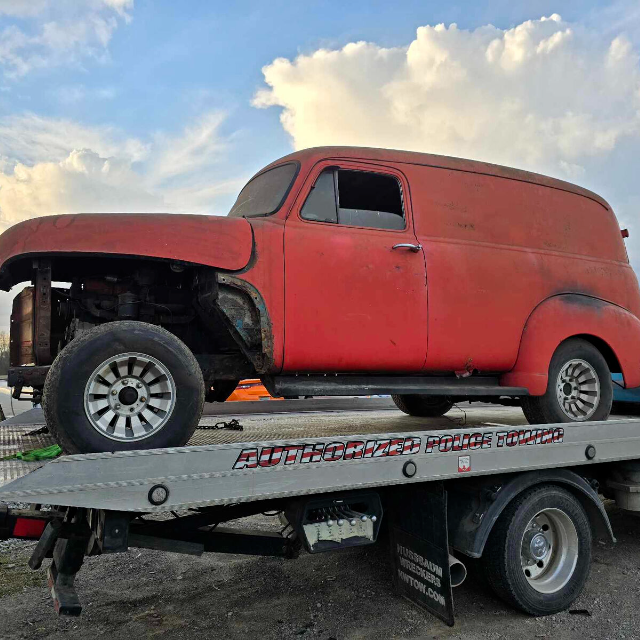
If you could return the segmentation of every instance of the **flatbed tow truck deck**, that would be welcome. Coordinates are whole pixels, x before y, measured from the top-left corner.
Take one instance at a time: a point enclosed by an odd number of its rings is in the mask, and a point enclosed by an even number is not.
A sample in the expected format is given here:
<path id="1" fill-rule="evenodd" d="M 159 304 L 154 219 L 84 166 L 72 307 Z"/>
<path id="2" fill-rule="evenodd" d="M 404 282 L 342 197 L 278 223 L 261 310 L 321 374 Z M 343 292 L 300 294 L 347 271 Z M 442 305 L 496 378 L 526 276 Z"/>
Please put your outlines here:
<path id="1" fill-rule="evenodd" d="M 244 431 L 198 429 L 187 447 L 144 451 L 63 456 L 32 470 L 8 460 L 0 464 L 0 537 L 40 538 L 29 565 L 39 569 L 45 557 L 53 557 L 48 576 L 58 612 L 79 615 L 81 606 L 72 582 L 86 555 L 118 552 L 137 547 L 189 553 L 224 552 L 296 557 L 302 547 L 313 553 L 390 539 L 399 592 L 453 625 L 452 587 L 461 582 L 466 572 L 459 557 L 482 557 L 493 589 L 512 605 L 537 616 L 565 609 L 578 596 L 587 576 L 592 536 L 614 539 L 599 493 L 612 497 L 625 509 L 638 510 L 637 462 L 640 458 L 640 420 L 624 418 L 601 422 L 529 426 L 516 409 L 479 408 L 468 412 L 455 410 L 443 418 L 413 418 L 394 412 L 297 413 L 292 415 L 242 416 Z M 266 511 L 280 513 L 284 527 L 278 535 L 223 528 L 220 524 Z M 29 426 L 1 428 L 3 453 L 50 443 L 44 434 L 29 435 Z M 29 510 L 3 509 L 1 503 L 31 503 Z M 183 517 L 157 520 L 153 512 L 177 513 Z"/>
<path id="2" fill-rule="evenodd" d="M 324 410 L 226 415 L 204 416 L 187 446 L 200 446 L 249 442 L 287 440 L 304 437 L 323 437 L 423 430 L 426 423 L 429 429 L 449 429 L 459 427 L 467 423 L 479 426 L 488 426 L 497 422 L 508 425 L 527 425 L 520 410 L 508 407 L 474 407 L 472 411 L 456 407 L 445 417 L 424 419 L 408 416 L 398 412 L 394 405 L 392 410 L 359 411 L 355 410 Z M 9 483 L 45 465 L 48 461 L 26 461 L 7 458 L 15 453 L 48 447 L 56 442 L 46 430 L 42 421 L 0 425 L 0 488 Z M 224 428 L 234 417 L 242 424 L 242 430 Z M 288 401 L 289 405 L 300 405 L 299 401 Z"/>

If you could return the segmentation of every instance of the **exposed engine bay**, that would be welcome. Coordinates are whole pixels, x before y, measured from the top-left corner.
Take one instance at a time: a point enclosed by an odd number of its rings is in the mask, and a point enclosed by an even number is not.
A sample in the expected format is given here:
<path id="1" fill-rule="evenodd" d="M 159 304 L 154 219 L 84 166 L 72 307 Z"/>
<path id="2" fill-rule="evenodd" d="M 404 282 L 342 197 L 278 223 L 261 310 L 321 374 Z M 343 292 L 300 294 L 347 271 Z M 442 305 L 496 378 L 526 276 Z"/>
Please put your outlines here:
<path id="1" fill-rule="evenodd" d="M 196 356 L 209 388 L 223 380 L 234 381 L 266 372 L 269 365 L 270 327 L 262 304 L 262 314 L 256 301 L 260 297 L 252 286 L 238 278 L 214 270 L 175 262 L 142 262 L 138 260 L 66 260 L 58 266 L 52 259 L 34 260 L 32 285 L 27 287 L 14 298 L 11 322 L 10 386 L 14 386 L 14 398 L 24 398 L 23 387 L 33 387 L 32 401 L 39 402 L 48 367 L 68 343 L 97 326 L 112 321 L 135 320 L 163 327 L 184 342 Z M 208 399 L 217 399 L 212 390 Z"/>

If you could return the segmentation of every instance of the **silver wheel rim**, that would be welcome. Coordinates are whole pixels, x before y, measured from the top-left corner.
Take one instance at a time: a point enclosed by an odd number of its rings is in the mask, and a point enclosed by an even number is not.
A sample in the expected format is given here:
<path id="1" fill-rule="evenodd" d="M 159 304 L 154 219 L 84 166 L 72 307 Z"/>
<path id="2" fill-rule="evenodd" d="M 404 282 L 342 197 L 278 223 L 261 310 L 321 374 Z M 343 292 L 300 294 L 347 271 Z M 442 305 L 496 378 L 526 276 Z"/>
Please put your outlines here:
<path id="1" fill-rule="evenodd" d="M 539 512 L 528 524 L 522 539 L 521 554 L 522 570 L 530 586 L 540 593 L 547 594 L 554 593 L 562 589 L 569 581 L 574 573 L 578 558 L 579 548 L 577 530 L 571 518 L 564 512 L 558 509 L 550 508 Z"/>
<path id="2" fill-rule="evenodd" d="M 85 412 L 91 425 L 103 436 L 115 441 L 130 442 L 141 440 L 154 435 L 164 427 L 169 419 L 175 406 L 177 397 L 175 383 L 167 367 L 151 356 L 139 353 L 125 353 L 110 357 L 99 365 L 90 376 L 85 388 L 84 401 Z"/>
<path id="3" fill-rule="evenodd" d="M 597 409 L 600 401 L 600 384 L 598 375 L 593 366 L 584 360 L 574 359 L 564 364 L 559 373 L 556 383 L 556 390 L 558 403 L 564 414 L 574 421 L 582 421 L 590 419 Z"/>

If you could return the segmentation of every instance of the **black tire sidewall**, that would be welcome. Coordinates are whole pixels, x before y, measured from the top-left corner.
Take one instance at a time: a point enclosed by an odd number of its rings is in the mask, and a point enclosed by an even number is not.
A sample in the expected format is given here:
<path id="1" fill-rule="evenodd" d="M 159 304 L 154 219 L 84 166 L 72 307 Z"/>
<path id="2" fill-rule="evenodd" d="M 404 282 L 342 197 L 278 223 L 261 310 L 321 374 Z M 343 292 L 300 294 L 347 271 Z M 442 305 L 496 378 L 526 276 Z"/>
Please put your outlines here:
<path id="1" fill-rule="evenodd" d="M 555 487 L 549 487 L 531 495 L 530 500 L 523 500 L 516 511 L 510 515 L 511 519 L 508 529 L 509 534 L 504 542 L 504 551 L 506 555 L 505 572 L 505 579 L 510 586 L 517 604 L 529 613 L 536 615 L 549 615 L 566 609 L 580 594 L 589 575 L 591 555 L 591 530 L 588 518 L 583 508 L 576 498 L 566 491 Z M 545 508 L 558 508 L 571 518 L 576 528 L 579 548 L 577 562 L 573 573 L 568 583 L 556 593 L 544 594 L 537 591 L 529 584 L 521 566 L 521 542 L 527 526 L 533 517 Z"/>
<path id="2" fill-rule="evenodd" d="M 142 322 L 125 321 L 105 324 L 77 338 L 62 350 L 54 362 L 47 377 L 43 402 L 46 422 L 67 453 L 82 453 L 171 447 L 186 444 L 201 416 L 204 399 L 204 385 L 201 371 L 193 355 L 180 340 L 165 330 Z M 131 442 L 119 442 L 102 435 L 92 426 L 85 412 L 84 397 L 87 382 L 97 367 L 111 357 L 128 352 L 151 356 L 163 364 L 170 372 L 176 388 L 176 402 L 169 419 L 159 431 L 144 439 Z"/>
<path id="3" fill-rule="evenodd" d="M 413 394 L 411 395 L 391 395 L 392 399 L 398 408 L 405 413 L 412 416 L 423 417 L 439 417 L 447 413 L 453 406 L 454 402 L 448 396 L 436 396 Z"/>

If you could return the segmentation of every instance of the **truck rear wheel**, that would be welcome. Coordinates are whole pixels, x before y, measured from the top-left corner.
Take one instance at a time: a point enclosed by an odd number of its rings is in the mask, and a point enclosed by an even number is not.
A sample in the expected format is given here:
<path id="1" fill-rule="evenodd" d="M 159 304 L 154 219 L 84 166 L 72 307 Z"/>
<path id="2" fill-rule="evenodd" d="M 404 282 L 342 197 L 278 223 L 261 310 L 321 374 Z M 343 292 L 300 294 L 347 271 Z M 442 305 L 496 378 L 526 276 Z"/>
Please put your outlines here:
<path id="1" fill-rule="evenodd" d="M 534 396 L 522 398 L 521 405 L 526 418 L 530 424 L 539 424 L 606 420 L 611 412 L 613 396 L 613 389 L 610 370 L 604 357 L 595 346 L 583 339 L 570 339 L 560 345 L 553 356 L 549 369 L 549 379 L 546 393 L 542 396 Z"/>
<path id="2" fill-rule="evenodd" d="M 447 413 L 452 407 L 454 403 L 451 398 L 444 396 L 416 395 L 392 395 L 391 397 L 398 408 L 405 413 L 412 416 L 425 417 L 438 417 Z"/>
<path id="3" fill-rule="evenodd" d="M 524 492 L 508 505 L 495 524 L 483 553 L 482 560 L 488 581 L 497 595 L 512 606 L 534 616 L 554 614 L 567 608 L 580 595 L 589 574 L 591 555 L 591 526 L 582 505 L 571 493 L 554 485 L 542 485 Z"/>
<path id="4" fill-rule="evenodd" d="M 199 422 L 204 402 L 204 385 L 201 370 L 191 351 L 176 337 L 160 327 L 136 321 L 123 321 L 104 324 L 76 338 L 60 352 L 48 373 L 44 387 L 43 404 L 46 424 L 66 453 L 82 453 L 172 447 L 186 444 Z"/>

